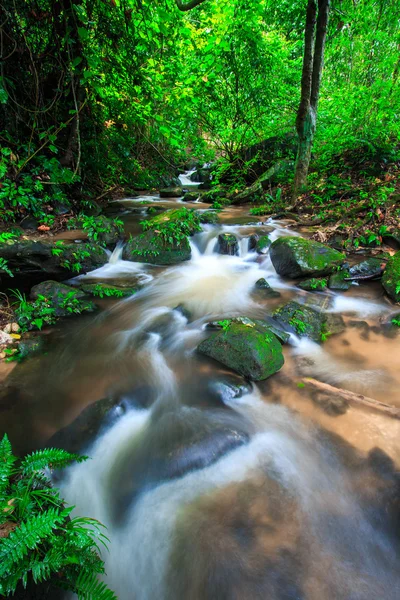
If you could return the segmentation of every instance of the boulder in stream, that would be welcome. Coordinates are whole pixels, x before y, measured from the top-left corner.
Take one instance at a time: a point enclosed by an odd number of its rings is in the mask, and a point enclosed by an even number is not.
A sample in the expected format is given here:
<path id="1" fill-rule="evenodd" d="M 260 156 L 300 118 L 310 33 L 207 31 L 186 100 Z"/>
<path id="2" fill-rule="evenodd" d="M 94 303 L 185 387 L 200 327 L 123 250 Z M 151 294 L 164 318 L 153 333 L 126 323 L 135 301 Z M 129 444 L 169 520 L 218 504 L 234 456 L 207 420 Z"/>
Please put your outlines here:
<path id="1" fill-rule="evenodd" d="M 366 280 L 379 278 L 381 277 L 386 265 L 386 263 L 380 259 L 375 257 L 371 257 L 353 266 L 349 269 L 349 273 L 348 278 L 351 280 Z"/>
<path id="2" fill-rule="evenodd" d="M 382 284 L 389 297 L 395 301 L 400 303 L 400 251 L 393 256 L 388 260 L 384 274 L 383 273 Z"/>
<path id="3" fill-rule="evenodd" d="M 160 189 L 159 193 L 161 198 L 175 198 L 182 197 L 183 195 L 183 191 L 181 187 L 170 187 L 166 188 Z"/>
<path id="4" fill-rule="evenodd" d="M 284 363 L 281 345 L 275 335 L 266 327 L 262 327 L 249 319 L 238 319 L 228 320 L 223 328 L 199 344 L 197 350 L 201 353 L 216 360 L 247 378 L 254 381 L 266 379 L 281 369 Z"/>
<path id="5" fill-rule="evenodd" d="M 182 199 L 183 202 L 197 202 L 195 201 L 199 198 L 199 194 L 198 193 L 186 192 Z"/>
<path id="6" fill-rule="evenodd" d="M 166 244 L 160 234 L 150 230 L 142 234 L 131 238 L 126 244 L 123 250 L 123 259 L 129 261 L 161 265 L 173 265 L 191 259 L 191 250 L 189 242 L 187 238 L 185 238 L 179 242 L 174 241 L 173 243 Z"/>
<path id="7" fill-rule="evenodd" d="M 325 278 L 310 278 L 300 282 L 298 285 L 299 288 L 306 291 L 322 291 L 326 289 L 327 287 L 327 279 Z"/>
<path id="8" fill-rule="evenodd" d="M 329 289 L 335 290 L 346 291 L 351 287 L 351 282 L 349 279 L 349 272 L 345 268 L 341 270 L 331 274 L 328 281 L 328 285 Z"/>
<path id="9" fill-rule="evenodd" d="M 30 292 L 30 298 L 34 301 L 44 297 L 53 309 L 55 317 L 63 317 L 86 312 L 91 312 L 96 308 L 93 302 L 87 299 L 85 292 L 68 285 L 52 280 L 48 280 L 33 286 Z"/>
<path id="10" fill-rule="evenodd" d="M 237 238 L 233 234 L 227 233 L 223 233 L 218 236 L 218 253 L 221 254 L 234 256 L 239 254 L 239 244 Z"/>
<path id="11" fill-rule="evenodd" d="M 291 301 L 273 312 L 273 317 L 285 330 L 295 334 L 300 337 L 307 337 L 317 342 L 323 341 L 330 335 L 342 332 L 344 329 L 344 322 L 340 315 L 330 313 L 326 313 L 310 306 L 303 305 L 295 301 Z"/>
<path id="12" fill-rule="evenodd" d="M 344 254 L 317 242 L 296 236 L 287 236 L 276 239 L 272 244 L 270 248 L 270 256 L 273 265 L 278 274 L 284 277 L 295 278 L 311 276 L 315 277 L 327 275 L 334 272 L 345 260 Z"/>

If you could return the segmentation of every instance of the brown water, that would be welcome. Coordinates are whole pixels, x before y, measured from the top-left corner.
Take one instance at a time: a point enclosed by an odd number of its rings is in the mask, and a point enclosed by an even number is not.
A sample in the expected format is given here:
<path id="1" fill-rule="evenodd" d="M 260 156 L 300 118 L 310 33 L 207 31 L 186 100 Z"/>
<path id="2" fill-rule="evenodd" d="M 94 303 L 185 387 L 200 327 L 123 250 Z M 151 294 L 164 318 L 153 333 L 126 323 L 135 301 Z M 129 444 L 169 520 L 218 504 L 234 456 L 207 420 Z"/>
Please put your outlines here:
<path id="1" fill-rule="evenodd" d="M 87 277 L 93 279 L 144 283 L 141 292 L 123 302 L 103 301 L 100 313 L 62 323 L 46 335 L 46 353 L 15 366 L 1 366 L 0 376 L 4 378 L 0 408 L 3 427 L 20 453 L 39 447 L 99 399 L 113 397 L 118 406 L 99 433 L 85 431 L 86 451 L 93 460 L 73 468 L 61 484 L 66 499 L 77 506 L 76 512 L 100 519 L 109 527 L 110 551 L 105 557 L 108 582 L 122 600 L 226 600 L 268 599 L 291 600 L 392 600 L 400 598 L 398 507 L 400 421 L 358 406 L 345 406 L 297 385 L 305 375 L 400 407 L 399 334 L 389 323 L 393 308 L 383 296 L 380 284 L 362 284 L 343 294 L 304 293 L 277 276 L 268 257 L 248 252 L 247 237 L 255 230 L 269 231 L 272 239 L 288 233 L 284 223 L 256 222 L 243 208 L 228 208 L 222 213 L 222 226 L 208 226 L 193 238 L 191 261 L 175 267 L 161 268 L 121 261 L 117 250 L 105 267 Z M 290 298 L 320 304 L 345 317 L 345 331 L 328 339 L 323 346 L 294 338 L 284 348 L 285 364 L 281 372 L 256 386 L 246 385 L 240 397 L 233 386 L 242 380 L 219 365 L 196 354 L 195 348 L 208 333 L 203 327 L 208 321 L 233 316 L 262 317 Z M 221 256 L 215 253 L 216 236 L 222 231 L 233 231 L 240 239 L 240 257 Z M 145 207 L 137 200 L 124 202 L 126 230 L 136 232 Z M 271 300 L 254 291 L 254 283 L 262 276 L 282 295 Z M 75 427 L 60 437 L 67 445 L 79 442 L 82 431 Z M 148 204 L 161 204 L 153 197 Z M 165 207 L 183 204 L 168 202 Z"/>

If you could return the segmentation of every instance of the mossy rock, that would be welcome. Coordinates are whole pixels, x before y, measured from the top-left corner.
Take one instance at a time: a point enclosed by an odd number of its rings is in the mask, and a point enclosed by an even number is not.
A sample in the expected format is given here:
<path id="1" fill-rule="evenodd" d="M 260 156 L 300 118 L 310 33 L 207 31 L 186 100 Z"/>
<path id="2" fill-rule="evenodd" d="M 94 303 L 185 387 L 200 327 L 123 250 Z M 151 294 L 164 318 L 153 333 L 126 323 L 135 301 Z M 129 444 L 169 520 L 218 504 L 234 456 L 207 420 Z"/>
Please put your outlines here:
<path id="1" fill-rule="evenodd" d="M 276 310 L 272 316 L 286 331 L 293 333 L 300 337 L 307 337 L 317 342 L 324 341 L 329 335 L 339 333 L 344 330 L 344 323 L 341 316 L 323 312 L 309 306 L 306 306 L 294 301 L 290 302 Z"/>
<path id="2" fill-rule="evenodd" d="M 400 302 L 400 251 L 393 256 L 388 260 L 385 271 L 382 278 L 382 284 L 387 294 L 396 302 Z"/>
<path id="3" fill-rule="evenodd" d="M 181 187 L 167 187 L 169 188 L 160 189 L 159 194 L 161 198 L 176 198 L 181 197 L 183 196 L 183 192 Z"/>
<path id="4" fill-rule="evenodd" d="M 217 212 L 209 210 L 202 212 L 198 212 L 199 219 L 202 224 L 217 224 L 219 221 L 219 216 Z"/>
<path id="5" fill-rule="evenodd" d="M 173 265 L 191 259 L 191 250 L 189 240 L 185 237 L 179 244 L 175 241 L 166 245 L 161 235 L 152 230 L 149 230 L 141 235 L 131 238 L 124 247 L 123 254 L 123 259 L 129 261 L 146 263 L 160 265 Z"/>
<path id="6" fill-rule="evenodd" d="M 328 284 L 327 279 L 325 278 L 317 279 L 319 278 L 311 278 L 302 281 L 298 285 L 299 288 L 306 291 L 322 291 L 326 289 Z"/>
<path id="7" fill-rule="evenodd" d="M 256 245 L 256 250 L 258 254 L 266 254 L 268 250 L 272 243 L 268 235 L 263 235 L 257 240 Z"/>
<path id="8" fill-rule="evenodd" d="M 212 358 L 247 378 L 254 381 L 266 379 L 281 369 L 284 363 L 281 345 L 275 335 L 267 329 L 263 330 L 252 322 L 245 323 L 232 320 L 226 327 L 215 333 L 201 343 L 197 349 L 200 353 Z"/>
<path id="9" fill-rule="evenodd" d="M 346 291 L 351 287 L 351 282 L 349 279 L 349 271 L 345 269 L 341 270 L 331 274 L 328 281 L 328 285 L 329 289 L 335 290 Z"/>
<path id="10" fill-rule="evenodd" d="M 199 198 L 199 194 L 198 193 L 186 192 L 182 199 L 183 202 L 197 202 L 195 201 Z"/>
<path id="11" fill-rule="evenodd" d="M 146 230 L 152 230 L 154 231 L 162 228 L 166 224 L 175 224 L 180 225 L 184 220 L 190 227 L 188 234 L 192 235 L 199 230 L 199 222 L 198 213 L 192 209 L 183 207 L 181 208 L 167 210 L 154 216 L 146 221 Z M 190 217 L 190 222 L 186 217 Z"/>
<path id="12" fill-rule="evenodd" d="M 106 283 L 93 283 L 89 284 L 84 284 L 79 287 L 83 292 L 92 296 L 103 298 L 104 297 L 127 297 L 131 296 L 137 292 L 137 288 L 133 287 L 119 286 L 110 285 Z"/>
<path id="13" fill-rule="evenodd" d="M 30 297 L 33 301 L 38 300 L 41 295 L 49 302 L 54 310 L 55 317 L 63 317 L 82 312 L 90 312 L 96 309 L 95 305 L 92 301 L 88 300 L 86 294 L 82 291 L 71 286 L 51 280 L 49 280 L 33 286 L 30 292 Z"/>
<path id="14" fill-rule="evenodd" d="M 273 265 L 278 274 L 284 277 L 297 278 L 311 276 L 315 277 L 328 275 L 334 272 L 345 261 L 345 255 L 318 242 L 295 236 L 285 236 L 276 240 L 271 244 L 270 251 L 270 256 Z"/>
<path id="15" fill-rule="evenodd" d="M 219 254 L 229 255 L 233 256 L 239 254 L 239 244 L 237 238 L 233 234 L 227 233 L 223 233 L 218 236 L 218 250 Z"/>

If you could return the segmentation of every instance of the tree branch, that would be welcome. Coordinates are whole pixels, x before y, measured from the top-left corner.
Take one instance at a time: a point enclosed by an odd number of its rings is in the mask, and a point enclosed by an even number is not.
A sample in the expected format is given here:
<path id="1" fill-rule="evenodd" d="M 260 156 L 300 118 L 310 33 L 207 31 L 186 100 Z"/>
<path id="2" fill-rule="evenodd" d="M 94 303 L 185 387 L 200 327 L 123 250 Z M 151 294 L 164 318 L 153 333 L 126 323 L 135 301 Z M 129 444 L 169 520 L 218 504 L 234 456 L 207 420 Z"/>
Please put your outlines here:
<path id="1" fill-rule="evenodd" d="M 178 9 L 184 12 L 192 10 L 194 8 L 206 0 L 191 0 L 185 4 L 180 0 L 175 0 L 176 5 Z"/>

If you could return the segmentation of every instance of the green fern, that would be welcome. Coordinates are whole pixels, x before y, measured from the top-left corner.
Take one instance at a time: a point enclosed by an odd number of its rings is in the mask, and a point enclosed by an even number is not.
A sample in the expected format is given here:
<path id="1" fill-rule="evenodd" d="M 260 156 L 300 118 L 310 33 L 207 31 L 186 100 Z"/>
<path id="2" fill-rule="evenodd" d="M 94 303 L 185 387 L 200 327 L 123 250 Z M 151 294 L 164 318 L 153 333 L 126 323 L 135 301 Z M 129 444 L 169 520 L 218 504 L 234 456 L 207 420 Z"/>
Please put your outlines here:
<path id="1" fill-rule="evenodd" d="M 80 600 L 117 600 L 117 596 L 108 588 L 104 582 L 98 580 L 96 576 L 93 573 L 81 572 L 75 584 L 74 590 Z"/>
<path id="2" fill-rule="evenodd" d="M 40 471 L 46 468 L 57 469 L 63 468 L 75 461 L 80 462 L 86 461 L 88 457 L 69 453 L 61 449 L 49 448 L 34 452 L 26 457 L 21 464 L 22 471 L 24 475 L 28 475 L 36 471 Z"/>
<path id="3" fill-rule="evenodd" d="M 0 543 L 0 596 L 12 595 L 21 581 L 24 588 L 40 583 L 47 582 L 70 591 L 75 591 L 81 600 L 115 600 L 115 596 L 104 583 L 97 580 L 98 575 L 104 573 L 104 564 L 100 556 L 100 544 L 107 547 L 108 538 L 103 534 L 104 526 L 96 520 L 82 517 L 71 519 L 70 514 L 74 507 L 66 507 L 57 489 L 51 485 L 51 480 L 44 474 L 44 469 L 62 468 L 74 461 L 81 462 L 88 457 L 68 453 L 63 450 L 51 448 L 34 452 L 20 461 L 12 454 L 12 447 L 6 435 L 0 442 L 0 526 L 1 530 Z"/>

